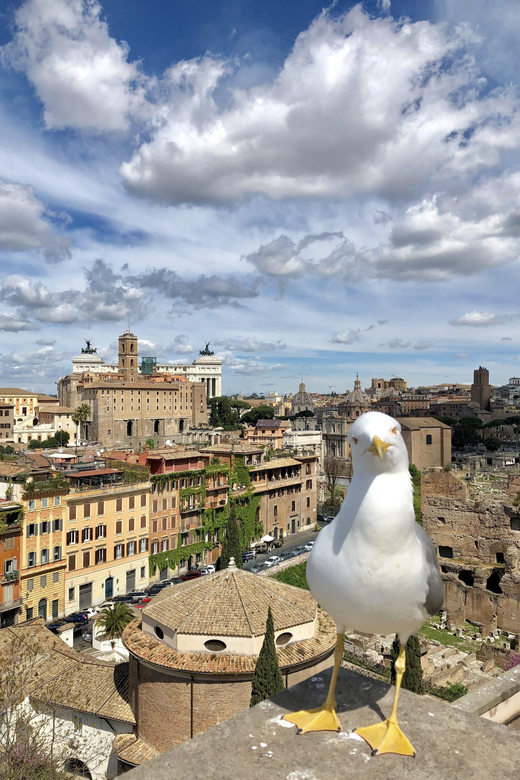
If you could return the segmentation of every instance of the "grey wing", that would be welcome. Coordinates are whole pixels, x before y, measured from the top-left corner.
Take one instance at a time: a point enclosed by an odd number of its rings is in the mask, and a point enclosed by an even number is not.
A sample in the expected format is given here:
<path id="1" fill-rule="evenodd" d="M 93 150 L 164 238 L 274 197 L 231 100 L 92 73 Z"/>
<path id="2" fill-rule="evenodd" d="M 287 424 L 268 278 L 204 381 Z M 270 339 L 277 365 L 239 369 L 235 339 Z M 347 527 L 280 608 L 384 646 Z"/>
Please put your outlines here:
<path id="1" fill-rule="evenodd" d="M 427 589 L 425 603 L 425 608 L 430 616 L 435 615 L 442 607 L 444 600 L 444 590 L 442 578 L 439 570 L 435 548 L 432 541 L 426 532 L 420 525 L 416 524 L 416 529 L 417 535 L 423 549 L 423 552 L 426 559 L 428 575 L 427 582 Z"/>

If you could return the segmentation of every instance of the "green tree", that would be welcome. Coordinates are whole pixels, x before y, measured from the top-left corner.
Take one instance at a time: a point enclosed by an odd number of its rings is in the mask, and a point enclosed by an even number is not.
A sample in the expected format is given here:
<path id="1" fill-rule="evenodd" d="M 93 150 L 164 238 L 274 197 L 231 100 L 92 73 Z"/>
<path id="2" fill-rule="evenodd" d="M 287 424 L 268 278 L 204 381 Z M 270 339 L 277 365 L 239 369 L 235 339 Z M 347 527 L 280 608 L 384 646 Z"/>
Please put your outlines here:
<path id="1" fill-rule="evenodd" d="M 242 568 L 242 551 L 240 541 L 240 534 L 237 521 L 236 503 L 231 503 L 230 506 L 229 518 L 226 527 L 226 533 L 223 542 L 222 550 L 220 558 L 220 569 L 228 568 L 230 559 L 233 557 L 238 568 Z"/>
<path id="2" fill-rule="evenodd" d="M 84 424 L 91 416 L 91 408 L 88 403 L 84 403 L 77 407 L 71 416 L 72 420 L 76 425 L 76 454 L 77 450 L 79 436 L 80 432 L 80 426 Z"/>
<path id="3" fill-rule="evenodd" d="M 128 605 L 123 602 L 116 602 L 113 607 L 107 607 L 101 610 L 100 616 L 96 619 L 96 626 L 102 629 L 102 634 L 98 635 L 101 640 L 109 640 L 114 643 L 116 639 L 121 637 L 125 627 L 135 618 L 134 614 Z"/>
<path id="4" fill-rule="evenodd" d="M 147 445 L 150 449 L 154 449 L 154 447 L 155 443 L 153 438 L 150 438 L 146 440 L 146 447 Z"/>
<path id="5" fill-rule="evenodd" d="M 229 429 L 236 428 L 239 424 L 239 413 L 232 407 L 239 402 L 230 400 L 226 395 L 208 399 L 208 404 L 210 408 L 210 425 L 217 427 L 221 427 Z"/>
<path id="6" fill-rule="evenodd" d="M 54 439 L 56 446 L 67 446 L 70 436 L 69 432 L 64 430 L 58 430 L 55 435 Z"/>
<path id="7" fill-rule="evenodd" d="M 252 690 L 250 704 L 251 707 L 268 698 L 284 690 L 284 684 L 277 657 L 274 636 L 274 625 L 272 615 L 271 608 L 269 607 L 263 644 L 258 657 L 252 680 Z"/>
<path id="8" fill-rule="evenodd" d="M 420 642 L 418 636 L 415 634 L 408 639 L 406 646 L 406 666 L 402 681 L 402 687 L 413 692 L 420 694 L 424 693 L 423 676 L 421 660 Z M 395 685 L 396 676 L 395 669 L 395 662 L 398 657 L 400 649 L 400 640 L 396 634 L 391 651 L 392 660 L 391 671 L 391 682 Z"/>
<path id="9" fill-rule="evenodd" d="M 501 440 L 496 437 L 490 437 L 485 439 L 484 440 L 484 445 L 488 451 L 496 451 L 501 448 L 502 444 Z"/>
<path id="10" fill-rule="evenodd" d="M 274 419 L 274 410 L 271 406 L 267 405 L 263 405 L 254 408 L 244 414 L 241 419 L 241 422 L 249 424 L 254 425 L 261 419 Z"/>

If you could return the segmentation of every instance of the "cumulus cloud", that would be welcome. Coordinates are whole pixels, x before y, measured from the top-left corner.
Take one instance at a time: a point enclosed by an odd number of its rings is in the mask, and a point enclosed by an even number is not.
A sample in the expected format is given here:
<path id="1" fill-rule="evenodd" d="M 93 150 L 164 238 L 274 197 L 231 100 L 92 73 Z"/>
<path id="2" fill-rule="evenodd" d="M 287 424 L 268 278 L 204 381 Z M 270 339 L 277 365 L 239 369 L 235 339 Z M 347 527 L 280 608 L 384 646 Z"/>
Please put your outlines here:
<path id="1" fill-rule="evenodd" d="M 175 300 L 179 299 L 196 309 L 217 307 L 227 305 L 238 307 L 240 300 L 253 298 L 258 295 L 258 282 L 254 281 L 250 284 L 234 277 L 225 277 L 201 275 L 192 279 L 183 279 L 176 272 L 166 268 L 151 270 L 141 275 L 128 277 L 130 282 L 140 288 L 156 290 L 167 298 Z"/>
<path id="2" fill-rule="evenodd" d="M 128 127 L 130 114 L 141 114 L 145 105 L 144 77 L 137 64 L 128 61 L 129 47 L 124 43 L 118 43 L 110 37 L 107 24 L 101 17 L 101 4 L 96 0 L 26 0 L 15 13 L 14 24 L 15 33 L 11 42 L 2 48 L 3 62 L 25 73 L 44 106 L 43 116 L 46 127 L 50 129 L 74 128 L 85 131 L 107 131 L 122 130 Z"/>
<path id="3" fill-rule="evenodd" d="M 19 332 L 23 331 L 38 330 L 37 326 L 29 322 L 22 317 L 9 313 L 0 313 L 0 331 L 7 332 Z"/>
<path id="4" fill-rule="evenodd" d="M 520 315 L 516 314 L 507 314 L 497 315 L 490 312 L 480 312 L 474 309 L 473 311 L 466 313 L 460 317 L 449 321 L 449 325 L 456 326 L 483 327 L 490 327 L 495 325 L 499 325 L 512 320 L 517 319 Z"/>
<path id="5" fill-rule="evenodd" d="M 35 340 L 35 344 L 39 346 L 54 346 L 56 343 L 56 339 L 48 338 L 42 338 Z"/>
<path id="6" fill-rule="evenodd" d="M 268 364 L 258 360 L 238 358 L 231 352 L 225 350 L 216 354 L 222 360 L 224 365 L 234 374 L 245 375 L 265 375 L 266 373 L 275 372 L 286 367 L 282 364 Z"/>
<path id="7" fill-rule="evenodd" d="M 247 89 L 233 89 L 228 100 L 218 101 L 233 64 L 211 56 L 178 63 L 167 71 L 161 83 L 164 105 L 156 107 L 156 121 L 149 137 L 120 168 L 124 183 L 134 194 L 162 202 L 230 204 L 258 194 L 273 198 L 332 198 L 371 194 L 397 202 L 403 198 L 416 196 L 434 180 L 441 187 L 455 168 L 462 177 L 495 165 L 501 149 L 509 148 L 516 132 L 512 119 L 515 102 L 510 92 L 485 93 L 474 62 L 465 50 L 473 39 L 467 25 L 451 29 L 424 21 L 417 22 L 369 17 L 358 4 L 342 17 L 323 12 L 297 40 L 278 75 L 270 82 Z"/>
<path id="8" fill-rule="evenodd" d="M 63 260 L 70 257 L 70 242 L 68 238 L 53 233 L 51 218 L 55 216 L 46 210 L 44 204 L 35 196 L 34 191 L 31 187 L 0 180 L 0 249 L 16 252 L 20 252 L 35 249 L 42 250 L 46 259 L 52 262 Z"/>
<path id="9" fill-rule="evenodd" d="M 227 351 L 249 352 L 270 351 L 282 350 L 286 349 L 287 344 L 280 340 L 273 342 L 264 342 L 251 337 L 252 338 L 240 338 L 218 339 L 213 342 L 216 346 L 222 346 Z"/>
<path id="10" fill-rule="evenodd" d="M 65 353 L 57 352 L 50 346 L 42 346 L 37 350 L 26 353 L 18 351 L 14 351 L 4 354 L 0 354 L 0 358 L 2 362 L 3 370 L 9 374 L 13 378 L 27 379 L 50 378 L 54 380 L 59 369 L 59 367 L 68 357 Z"/>
<path id="11" fill-rule="evenodd" d="M 331 343 L 335 343 L 347 345 L 351 345 L 361 340 L 360 330 L 356 330 L 350 329 L 350 330 L 337 334 L 330 339 Z"/>
<path id="12" fill-rule="evenodd" d="M 174 343 L 169 347 L 179 354 L 191 354 L 194 350 L 193 346 L 189 342 L 189 337 L 184 334 L 180 334 L 174 338 Z"/>

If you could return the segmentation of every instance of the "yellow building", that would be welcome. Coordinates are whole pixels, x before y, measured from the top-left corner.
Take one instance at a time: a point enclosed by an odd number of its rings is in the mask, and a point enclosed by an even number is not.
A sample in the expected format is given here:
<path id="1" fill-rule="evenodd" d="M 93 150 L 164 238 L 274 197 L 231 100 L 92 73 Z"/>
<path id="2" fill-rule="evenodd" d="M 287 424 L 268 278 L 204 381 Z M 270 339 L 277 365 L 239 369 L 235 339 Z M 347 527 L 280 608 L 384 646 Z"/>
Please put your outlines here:
<path id="1" fill-rule="evenodd" d="M 23 533 L 21 541 L 21 564 L 20 568 L 21 592 L 23 602 L 22 619 L 27 620 L 38 616 L 46 619 L 56 618 L 65 615 L 65 567 L 64 520 L 66 487 L 53 487 L 46 483 L 40 483 L 32 488 L 29 482 L 29 490 L 22 494 L 22 503 L 25 511 Z"/>
<path id="2" fill-rule="evenodd" d="M 66 561 L 66 614 L 102 603 L 106 599 L 129 592 L 136 589 L 141 590 L 147 586 L 149 581 L 148 553 L 149 541 L 149 496 L 150 486 L 148 481 L 132 484 L 103 484 L 103 471 L 108 479 L 114 470 L 83 472 L 83 478 L 91 480 L 98 478 L 99 487 L 77 484 L 66 497 L 65 549 Z"/>

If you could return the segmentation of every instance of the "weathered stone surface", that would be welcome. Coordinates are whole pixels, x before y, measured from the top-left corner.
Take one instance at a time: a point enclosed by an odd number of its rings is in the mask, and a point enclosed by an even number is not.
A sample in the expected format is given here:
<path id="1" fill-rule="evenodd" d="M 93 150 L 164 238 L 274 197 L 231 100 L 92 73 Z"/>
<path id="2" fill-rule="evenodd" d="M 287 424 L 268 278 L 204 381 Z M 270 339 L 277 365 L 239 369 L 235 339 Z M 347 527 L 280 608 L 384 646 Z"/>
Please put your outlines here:
<path id="1" fill-rule="evenodd" d="M 339 675 L 336 693 L 338 712 L 343 728 L 342 733 L 320 732 L 297 736 L 296 728 L 282 728 L 279 719 L 283 714 L 303 708 L 318 706 L 325 697 L 330 675 L 326 673 L 293 688 L 217 727 L 129 773 L 128 780 L 183 780 L 193 775 L 195 769 L 207 780 L 234 778 L 245 780 L 363 780 L 487 780 L 491 776 L 515 777 L 520 771 L 520 736 L 514 731 L 435 699 L 402 691 L 399 703 L 400 724 L 417 751 L 416 759 L 387 755 L 372 758 L 369 746 L 350 732 L 353 728 L 377 722 L 391 710 L 392 690 L 386 685 L 342 668 Z"/>

